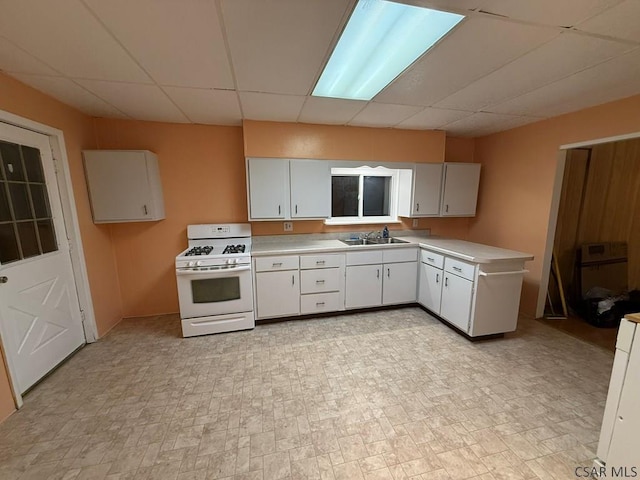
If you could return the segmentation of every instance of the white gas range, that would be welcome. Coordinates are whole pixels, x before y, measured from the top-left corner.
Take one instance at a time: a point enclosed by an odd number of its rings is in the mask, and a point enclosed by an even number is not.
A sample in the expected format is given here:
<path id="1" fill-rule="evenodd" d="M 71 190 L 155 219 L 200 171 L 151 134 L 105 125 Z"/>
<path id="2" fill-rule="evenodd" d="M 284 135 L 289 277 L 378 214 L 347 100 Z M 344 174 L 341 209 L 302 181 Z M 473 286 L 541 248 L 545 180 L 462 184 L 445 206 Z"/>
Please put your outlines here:
<path id="1" fill-rule="evenodd" d="M 242 330 L 254 328 L 253 297 L 251 266 L 251 224 L 229 224 L 219 225 L 204 224 L 187 226 L 188 248 L 176 257 L 175 262 L 183 337 Z"/>

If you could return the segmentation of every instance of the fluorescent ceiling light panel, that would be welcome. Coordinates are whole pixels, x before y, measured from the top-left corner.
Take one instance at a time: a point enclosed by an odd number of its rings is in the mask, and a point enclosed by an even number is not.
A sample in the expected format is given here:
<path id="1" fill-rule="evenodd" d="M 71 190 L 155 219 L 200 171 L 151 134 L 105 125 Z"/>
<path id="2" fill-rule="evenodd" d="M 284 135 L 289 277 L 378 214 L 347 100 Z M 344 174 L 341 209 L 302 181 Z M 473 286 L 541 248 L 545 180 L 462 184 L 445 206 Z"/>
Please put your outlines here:
<path id="1" fill-rule="evenodd" d="M 339 40 L 316 85 L 312 95 L 316 96 L 360 100 L 370 100 L 465 17 L 460 15 L 382 0 L 359 0 Z"/>

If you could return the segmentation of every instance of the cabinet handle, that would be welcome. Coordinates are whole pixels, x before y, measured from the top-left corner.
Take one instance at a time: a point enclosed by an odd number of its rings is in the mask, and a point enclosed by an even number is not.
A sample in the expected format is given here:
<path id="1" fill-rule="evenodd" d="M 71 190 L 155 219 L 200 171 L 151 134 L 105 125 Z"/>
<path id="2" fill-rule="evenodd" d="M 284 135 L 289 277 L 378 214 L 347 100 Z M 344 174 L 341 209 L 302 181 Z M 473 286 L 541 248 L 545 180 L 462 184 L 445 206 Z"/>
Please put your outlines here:
<path id="1" fill-rule="evenodd" d="M 282 266 L 282 262 L 274 262 L 272 265 L 272 267 L 278 267 Z"/>
<path id="2" fill-rule="evenodd" d="M 292 275 L 292 285 L 296 284 L 295 283 L 295 275 Z"/>
<path id="3" fill-rule="evenodd" d="M 325 304 L 325 302 L 316 302 L 316 306 L 318 307 L 326 305 Z"/>
<path id="4" fill-rule="evenodd" d="M 389 279 L 390 277 L 390 268 L 387 268 L 387 275 Z"/>
<path id="5" fill-rule="evenodd" d="M 462 272 L 462 269 L 459 267 L 454 267 L 456 266 L 452 267 L 453 269 L 454 270 L 458 272 Z"/>
<path id="6" fill-rule="evenodd" d="M 281 205 L 278 205 L 278 213 L 280 216 L 281 212 Z"/>
<path id="7" fill-rule="evenodd" d="M 377 269 L 377 278 L 380 278 L 380 269 Z"/>
<path id="8" fill-rule="evenodd" d="M 324 284 L 325 282 L 325 280 L 316 280 L 316 284 Z"/>
<path id="9" fill-rule="evenodd" d="M 419 203 L 417 203 L 417 206 L 416 211 L 419 212 Z"/>
<path id="10" fill-rule="evenodd" d="M 325 260 L 318 260 L 317 262 L 316 260 L 316 265 L 323 265 L 325 264 Z"/>
<path id="11" fill-rule="evenodd" d="M 432 257 L 427 257 L 427 260 L 431 262 L 435 262 L 435 259 Z"/>
<path id="12" fill-rule="evenodd" d="M 144 215 L 148 215 L 148 209 L 146 203 L 144 206 L 143 204 Z"/>
<path id="13" fill-rule="evenodd" d="M 445 277 L 445 287 L 448 287 L 448 277 Z"/>
<path id="14" fill-rule="evenodd" d="M 439 273 L 437 273 L 436 276 L 436 284 L 439 283 Z"/>
<path id="15" fill-rule="evenodd" d="M 295 208 L 295 214 L 299 213 L 298 212 L 298 206 L 296 203 Z"/>
<path id="16" fill-rule="evenodd" d="M 449 210 L 449 206 L 447 203 L 445 210 L 447 213 Z"/>

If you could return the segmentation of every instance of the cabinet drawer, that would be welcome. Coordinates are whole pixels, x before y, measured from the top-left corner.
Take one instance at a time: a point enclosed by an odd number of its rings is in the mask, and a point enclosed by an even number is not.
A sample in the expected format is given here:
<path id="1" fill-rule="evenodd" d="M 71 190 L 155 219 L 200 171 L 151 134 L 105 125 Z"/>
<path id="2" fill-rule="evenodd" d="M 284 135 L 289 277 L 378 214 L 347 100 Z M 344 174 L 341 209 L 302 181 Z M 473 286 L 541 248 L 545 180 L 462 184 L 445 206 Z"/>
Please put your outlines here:
<path id="1" fill-rule="evenodd" d="M 472 264 L 455 259 L 446 257 L 444 267 L 445 271 L 449 272 L 472 281 L 474 280 L 475 268 L 475 264 Z"/>
<path id="2" fill-rule="evenodd" d="M 332 268 L 339 267 L 344 265 L 344 255 L 328 254 L 324 255 L 310 255 L 300 256 L 300 269 L 311 269 Z"/>
<path id="3" fill-rule="evenodd" d="M 329 268 L 323 269 L 305 270 L 301 271 L 301 294 L 327 292 L 336 291 L 340 290 L 340 268 Z"/>
<path id="4" fill-rule="evenodd" d="M 301 314 L 309 314 L 313 313 L 339 311 L 341 307 L 339 303 L 340 297 L 339 292 L 335 292 L 331 293 L 324 293 L 318 294 L 302 295 L 300 300 L 301 310 Z"/>
<path id="5" fill-rule="evenodd" d="M 444 256 L 440 254 L 427 250 L 422 249 L 420 254 L 422 263 L 428 264 L 440 269 L 443 269 L 444 265 Z"/>
<path id="6" fill-rule="evenodd" d="M 412 248 L 391 248 L 383 250 L 383 263 L 409 262 L 418 260 L 418 250 L 417 246 Z"/>
<path id="7" fill-rule="evenodd" d="M 346 264 L 351 266 L 356 265 L 365 265 L 378 264 L 382 263 L 383 254 L 382 250 L 366 250 L 368 251 L 348 252 L 346 254 Z"/>
<path id="8" fill-rule="evenodd" d="M 267 271 L 290 270 L 294 270 L 298 269 L 299 261 L 299 256 L 294 256 L 261 257 L 255 258 L 255 266 L 256 272 Z"/>

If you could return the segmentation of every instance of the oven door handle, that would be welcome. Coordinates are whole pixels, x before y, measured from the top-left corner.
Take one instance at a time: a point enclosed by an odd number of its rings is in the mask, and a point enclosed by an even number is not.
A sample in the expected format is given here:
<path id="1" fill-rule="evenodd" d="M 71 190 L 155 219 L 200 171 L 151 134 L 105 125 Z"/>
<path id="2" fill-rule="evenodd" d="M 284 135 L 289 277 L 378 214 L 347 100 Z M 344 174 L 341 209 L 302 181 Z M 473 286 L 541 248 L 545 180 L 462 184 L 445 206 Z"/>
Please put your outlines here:
<path id="1" fill-rule="evenodd" d="M 238 272 L 247 271 L 251 270 L 251 265 L 245 266 L 233 267 L 218 269 L 197 270 L 193 269 L 176 269 L 176 275 L 180 276 L 184 276 L 219 275 L 223 275 Z"/>

